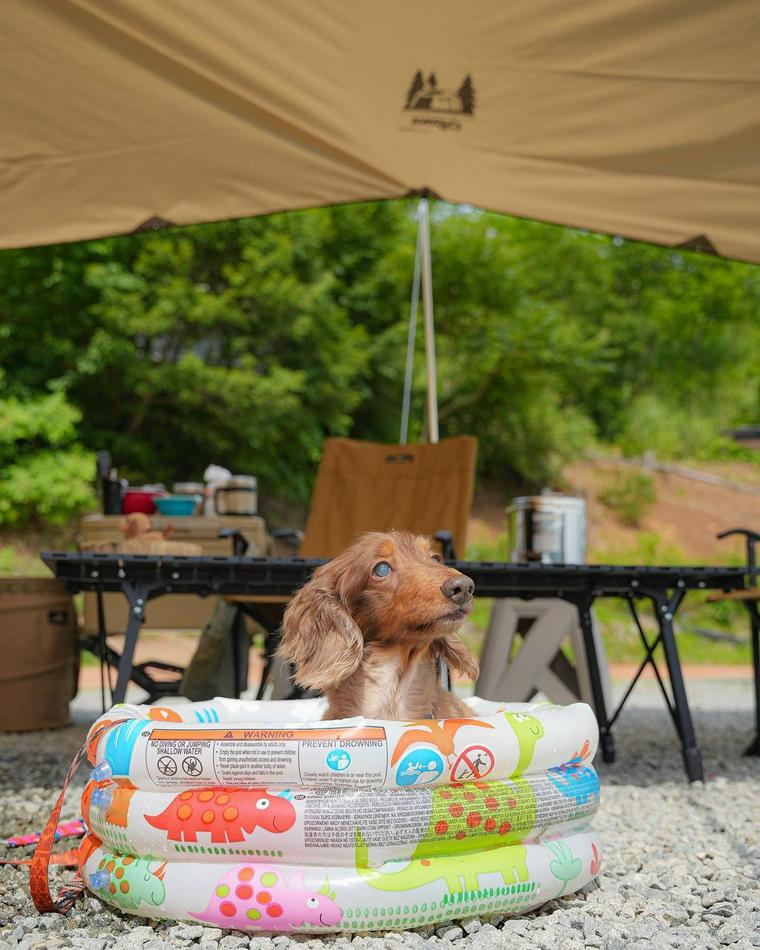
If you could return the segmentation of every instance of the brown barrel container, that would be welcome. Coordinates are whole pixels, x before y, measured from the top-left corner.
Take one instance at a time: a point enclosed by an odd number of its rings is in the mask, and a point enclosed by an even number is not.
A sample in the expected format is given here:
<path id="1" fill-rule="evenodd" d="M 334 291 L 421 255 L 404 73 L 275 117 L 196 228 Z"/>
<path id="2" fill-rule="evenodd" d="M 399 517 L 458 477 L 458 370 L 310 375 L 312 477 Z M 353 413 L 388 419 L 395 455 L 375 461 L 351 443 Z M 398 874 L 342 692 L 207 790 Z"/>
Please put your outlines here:
<path id="1" fill-rule="evenodd" d="M 79 654 L 77 619 L 72 598 L 61 584 L 52 578 L 0 577 L 0 641 L 3 651 L 3 661 L 0 665 L 0 731 L 23 731 L 60 726 L 69 723 L 69 702 L 77 693 Z"/>

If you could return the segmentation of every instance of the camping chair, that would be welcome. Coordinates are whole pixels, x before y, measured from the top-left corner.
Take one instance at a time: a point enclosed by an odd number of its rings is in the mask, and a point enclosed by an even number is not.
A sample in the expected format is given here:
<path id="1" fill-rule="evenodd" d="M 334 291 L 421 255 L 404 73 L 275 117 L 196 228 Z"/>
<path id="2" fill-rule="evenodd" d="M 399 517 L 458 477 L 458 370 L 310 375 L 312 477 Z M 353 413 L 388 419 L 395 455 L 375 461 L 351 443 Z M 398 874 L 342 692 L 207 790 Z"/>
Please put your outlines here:
<path id="1" fill-rule="evenodd" d="M 735 528 L 721 532 L 716 537 L 720 539 L 735 535 L 744 536 L 746 546 L 748 588 L 727 592 L 719 592 L 708 597 L 709 602 L 728 600 L 742 602 L 749 613 L 755 697 L 755 737 L 743 753 L 748 756 L 760 756 L 760 608 L 760 589 L 757 585 L 758 571 L 756 552 L 756 545 L 760 544 L 760 533 L 747 529 Z"/>
<path id="2" fill-rule="evenodd" d="M 336 555 L 365 531 L 386 531 L 396 528 L 433 536 L 439 544 L 444 558 L 451 559 L 464 550 L 467 522 L 472 501 L 478 441 L 469 435 L 445 439 L 438 443 L 390 445 L 340 438 L 327 439 L 318 471 L 310 509 L 304 532 L 277 529 L 271 533 L 274 538 L 294 542 L 298 547 L 298 556 L 313 558 L 329 558 Z M 257 698 L 262 698 L 268 687 L 273 686 L 273 698 L 284 698 L 275 694 L 285 690 L 284 679 L 273 658 L 279 639 L 279 629 L 287 598 L 271 596 L 243 595 L 226 598 L 265 629 L 264 666 Z M 228 531 L 236 554 L 245 554 L 245 540 Z"/>

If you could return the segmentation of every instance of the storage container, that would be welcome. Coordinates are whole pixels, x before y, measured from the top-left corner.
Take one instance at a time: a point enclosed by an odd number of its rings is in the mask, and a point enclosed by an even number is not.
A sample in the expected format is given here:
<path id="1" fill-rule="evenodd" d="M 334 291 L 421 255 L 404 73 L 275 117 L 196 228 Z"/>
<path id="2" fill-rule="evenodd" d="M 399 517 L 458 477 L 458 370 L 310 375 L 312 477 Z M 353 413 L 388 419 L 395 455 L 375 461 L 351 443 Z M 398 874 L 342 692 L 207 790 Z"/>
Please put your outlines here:
<path id="1" fill-rule="evenodd" d="M 79 641 L 76 615 L 72 599 L 63 586 L 53 578 L 10 577 L 0 579 L 0 628 L 2 632 L 3 662 L 0 666 L 0 731 L 24 731 L 66 725 L 69 721 L 69 702 L 76 695 L 79 664 Z"/>

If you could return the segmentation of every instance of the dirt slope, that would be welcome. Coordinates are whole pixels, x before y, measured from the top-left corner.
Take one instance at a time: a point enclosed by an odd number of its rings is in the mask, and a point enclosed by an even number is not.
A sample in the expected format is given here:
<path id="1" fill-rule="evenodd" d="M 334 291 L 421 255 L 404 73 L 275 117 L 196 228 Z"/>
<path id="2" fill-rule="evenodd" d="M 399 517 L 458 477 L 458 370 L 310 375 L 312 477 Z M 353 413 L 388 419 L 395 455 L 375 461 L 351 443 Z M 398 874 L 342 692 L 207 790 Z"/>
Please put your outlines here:
<path id="1" fill-rule="evenodd" d="M 613 479 L 631 474 L 631 466 L 611 460 L 578 461 L 567 467 L 563 474 L 568 492 L 586 498 L 589 516 L 589 561 L 605 555 L 632 553 L 642 548 L 642 531 L 651 535 L 645 542 L 665 559 L 677 553 L 691 563 L 723 562 L 733 552 L 738 558 L 743 555 L 742 543 L 734 540 L 718 541 L 714 536 L 720 531 L 733 527 L 748 527 L 760 531 L 760 494 L 751 494 L 722 486 L 706 484 L 681 475 L 652 472 L 657 500 L 644 515 L 638 527 L 628 527 L 598 499 L 598 492 Z M 505 508 L 510 498 L 492 489 L 477 493 L 469 526 L 470 542 L 494 544 L 505 529 Z M 748 464 L 732 463 L 728 465 L 702 466 L 701 470 L 738 483 L 757 486 L 760 482 L 757 467 Z"/>

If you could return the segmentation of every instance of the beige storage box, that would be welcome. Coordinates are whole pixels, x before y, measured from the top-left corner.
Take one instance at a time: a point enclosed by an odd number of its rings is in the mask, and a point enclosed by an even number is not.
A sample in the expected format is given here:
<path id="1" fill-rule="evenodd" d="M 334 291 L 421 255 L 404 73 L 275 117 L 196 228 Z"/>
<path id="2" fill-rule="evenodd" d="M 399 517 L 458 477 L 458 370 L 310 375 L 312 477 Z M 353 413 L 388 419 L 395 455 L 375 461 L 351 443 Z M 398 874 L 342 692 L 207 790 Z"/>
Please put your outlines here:
<path id="1" fill-rule="evenodd" d="M 238 528 L 249 542 L 248 554 L 254 556 L 267 554 L 268 542 L 264 519 L 258 516 L 166 517 L 155 515 L 151 517 L 155 531 L 161 531 L 167 524 L 172 526 L 170 540 L 198 544 L 205 555 L 230 555 L 232 551 L 232 539 L 217 536 L 222 528 Z M 202 629 L 209 617 L 214 605 L 214 597 L 204 598 L 188 595 L 165 595 L 147 603 L 144 629 Z M 118 528 L 122 515 L 88 515 L 83 518 L 80 527 L 80 543 L 105 542 L 117 542 L 124 539 Z M 103 596 L 108 634 L 122 633 L 126 630 L 127 612 L 126 598 L 122 594 L 111 593 Z M 84 597 L 84 631 L 88 634 L 96 634 L 98 630 L 97 605 L 95 593 L 86 593 Z"/>
<path id="2" fill-rule="evenodd" d="M 22 731 L 66 725 L 69 721 L 69 702 L 76 695 L 79 663 L 79 646 L 76 614 L 71 596 L 59 582 L 52 578 L 0 577 L 0 629 L 4 654 L 0 672 L 0 731 Z"/>

